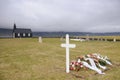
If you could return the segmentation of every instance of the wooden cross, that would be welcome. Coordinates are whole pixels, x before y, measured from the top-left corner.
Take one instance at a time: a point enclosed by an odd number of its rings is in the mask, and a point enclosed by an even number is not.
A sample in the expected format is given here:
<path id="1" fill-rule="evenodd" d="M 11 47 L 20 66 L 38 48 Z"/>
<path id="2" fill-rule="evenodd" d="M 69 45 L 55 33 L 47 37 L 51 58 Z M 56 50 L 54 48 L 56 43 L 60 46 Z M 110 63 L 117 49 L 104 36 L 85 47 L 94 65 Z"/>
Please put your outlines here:
<path id="1" fill-rule="evenodd" d="M 70 53 L 69 48 L 75 48 L 77 46 L 74 44 L 69 44 L 69 36 L 70 35 L 66 34 L 66 43 L 65 44 L 61 44 L 61 47 L 65 47 L 66 49 L 66 73 L 67 73 L 71 72 L 69 70 L 69 51 Z"/>

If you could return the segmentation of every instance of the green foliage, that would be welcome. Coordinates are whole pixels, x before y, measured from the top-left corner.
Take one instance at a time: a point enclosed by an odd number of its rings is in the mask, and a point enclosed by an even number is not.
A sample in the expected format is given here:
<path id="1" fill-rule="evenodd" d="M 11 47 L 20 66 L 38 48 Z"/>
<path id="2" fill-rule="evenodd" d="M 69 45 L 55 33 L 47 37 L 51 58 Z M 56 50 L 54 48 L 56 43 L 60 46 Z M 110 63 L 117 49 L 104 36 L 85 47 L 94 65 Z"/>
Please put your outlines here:
<path id="1" fill-rule="evenodd" d="M 70 43 L 74 43 L 76 44 L 76 48 L 70 49 L 70 59 L 72 60 L 81 55 L 83 55 L 93 53 L 99 53 L 104 56 L 106 56 L 105 55 L 109 57 L 113 64 L 113 67 L 109 66 L 107 71 L 104 72 L 107 74 L 103 75 L 95 75 L 95 72 L 91 70 L 88 69 L 84 70 L 86 69 L 81 70 L 78 72 L 71 71 L 69 74 L 65 73 L 65 48 L 61 48 L 59 45 L 65 41 L 62 41 L 58 38 L 43 38 L 43 43 L 39 43 L 37 38 L 23 38 L 19 39 L 17 38 L 15 39 L 0 39 L 0 80 L 119 80 L 120 78 L 119 73 L 120 75 L 120 51 L 119 53 L 120 46 L 120 42 L 92 41 L 84 42 L 80 42 L 70 41 Z"/>
<path id="2" fill-rule="evenodd" d="M 103 60 L 99 60 L 99 62 L 102 66 L 106 66 L 108 64 Z"/>

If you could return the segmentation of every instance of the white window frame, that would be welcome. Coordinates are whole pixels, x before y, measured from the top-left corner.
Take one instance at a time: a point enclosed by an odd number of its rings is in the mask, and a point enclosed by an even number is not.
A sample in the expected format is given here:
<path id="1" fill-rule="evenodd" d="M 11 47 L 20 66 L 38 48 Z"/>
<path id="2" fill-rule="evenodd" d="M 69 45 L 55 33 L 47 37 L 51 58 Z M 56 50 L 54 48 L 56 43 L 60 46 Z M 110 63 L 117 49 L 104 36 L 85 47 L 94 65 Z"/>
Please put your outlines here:
<path id="1" fill-rule="evenodd" d="M 31 35 L 29 32 L 28 34 L 29 38 Z"/>
<path id="2" fill-rule="evenodd" d="M 23 34 L 24 38 L 26 35 L 24 32 Z"/>
<path id="3" fill-rule="evenodd" d="M 20 33 L 17 34 L 19 38 L 20 34 Z"/>

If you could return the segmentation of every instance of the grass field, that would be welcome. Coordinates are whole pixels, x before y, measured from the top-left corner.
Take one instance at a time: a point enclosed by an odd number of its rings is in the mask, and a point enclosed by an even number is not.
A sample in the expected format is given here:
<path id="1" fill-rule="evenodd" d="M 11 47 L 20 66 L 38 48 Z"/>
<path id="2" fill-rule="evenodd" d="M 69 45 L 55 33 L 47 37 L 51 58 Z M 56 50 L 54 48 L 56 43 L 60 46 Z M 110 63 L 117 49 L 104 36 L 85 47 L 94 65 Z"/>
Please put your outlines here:
<path id="1" fill-rule="evenodd" d="M 70 41 L 70 43 L 76 44 L 76 48 L 72 49 L 70 49 L 70 59 L 72 60 L 77 58 L 75 57 L 82 55 L 92 53 L 99 53 L 102 55 L 107 55 L 111 60 L 113 64 L 113 66 L 108 66 L 108 69 L 110 69 L 104 72 L 107 74 L 103 75 L 95 74 L 96 72 L 93 71 L 88 69 L 87 70 L 83 70 L 83 69 L 78 72 L 72 71 L 68 74 L 65 73 L 65 48 L 61 48 L 60 45 L 62 43 L 59 38 L 43 38 L 43 43 L 39 43 L 37 38 L 26 38 L 22 39 L 0 39 L 0 80 L 120 80 L 120 42 L 115 42 L 97 41 L 80 42 Z"/>

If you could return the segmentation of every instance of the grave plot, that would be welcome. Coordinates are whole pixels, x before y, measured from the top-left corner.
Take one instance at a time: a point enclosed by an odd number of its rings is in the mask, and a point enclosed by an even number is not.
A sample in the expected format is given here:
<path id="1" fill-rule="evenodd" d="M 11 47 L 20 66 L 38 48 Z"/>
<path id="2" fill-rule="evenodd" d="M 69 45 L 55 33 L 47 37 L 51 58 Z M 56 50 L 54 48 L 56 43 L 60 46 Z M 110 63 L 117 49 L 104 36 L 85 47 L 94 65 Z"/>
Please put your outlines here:
<path id="1" fill-rule="evenodd" d="M 105 74 L 104 71 L 103 73 L 101 69 L 106 70 L 107 69 L 106 64 L 111 65 L 112 65 L 112 64 L 108 57 L 106 56 L 104 57 L 99 54 L 94 53 L 96 54 L 89 54 L 81 57 L 77 57 L 79 58 L 75 60 L 77 61 L 72 61 L 70 64 L 70 68 L 69 65 L 69 48 L 75 48 L 76 45 L 74 44 L 69 44 L 69 36 L 70 35 L 66 34 L 66 44 L 61 44 L 61 47 L 65 47 L 66 49 L 66 73 L 67 73 L 71 72 L 68 70 L 73 70 L 77 71 L 81 70 L 79 69 L 84 67 L 92 70 L 97 72 L 99 74 Z"/>

